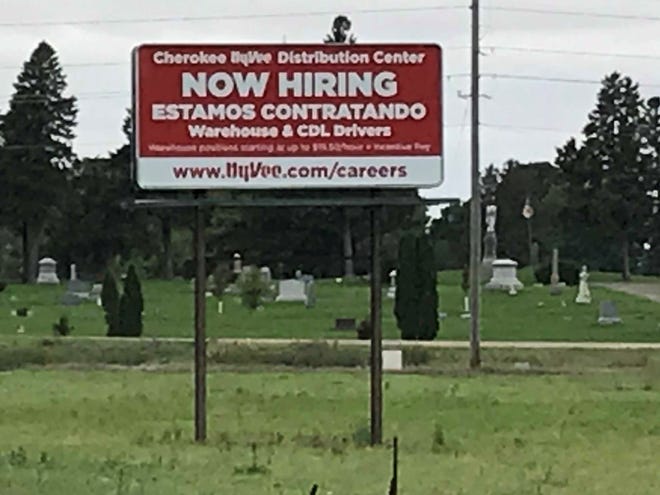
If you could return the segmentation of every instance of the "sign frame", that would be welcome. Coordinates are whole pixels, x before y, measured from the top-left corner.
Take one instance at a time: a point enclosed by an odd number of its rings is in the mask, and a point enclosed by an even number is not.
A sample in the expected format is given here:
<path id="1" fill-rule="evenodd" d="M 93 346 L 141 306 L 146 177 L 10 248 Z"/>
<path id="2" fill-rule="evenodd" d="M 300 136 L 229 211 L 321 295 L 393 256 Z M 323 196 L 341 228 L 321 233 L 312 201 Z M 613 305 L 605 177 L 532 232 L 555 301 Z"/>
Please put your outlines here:
<path id="1" fill-rule="evenodd" d="M 147 191 L 240 190 L 325 189 L 412 189 L 435 188 L 442 184 L 445 178 L 444 134 L 443 121 L 444 106 L 443 101 L 443 52 L 441 46 L 435 43 L 376 43 L 352 45 L 339 45 L 312 43 L 280 44 L 255 43 L 223 44 L 201 43 L 146 43 L 134 47 L 132 51 L 132 101 L 133 129 L 131 175 L 132 182 L 139 189 Z M 437 50 L 437 92 L 433 94 L 433 101 L 437 109 L 437 139 L 438 154 L 413 154 L 413 156 L 437 160 L 437 176 L 433 181 L 417 180 L 403 181 L 394 183 L 366 181 L 357 181 L 346 183 L 319 180 L 317 183 L 299 182 L 290 179 L 282 179 L 280 184 L 269 182 L 250 181 L 220 182 L 216 185 L 205 179 L 183 185 L 155 184 L 141 180 L 140 151 L 141 140 L 140 91 L 140 73 L 139 58 L 140 50 L 156 48 L 166 49 L 225 50 L 274 50 L 283 49 L 287 51 L 303 50 L 338 51 L 359 51 L 381 49 L 408 51 L 415 49 Z M 400 161 L 410 157 L 399 155 L 364 155 L 365 162 L 383 160 Z M 229 157 L 221 155 L 208 157 L 217 160 L 229 159 L 250 161 L 253 157 L 246 155 Z M 375 173 L 376 168 L 381 175 L 385 168 L 377 163 L 360 172 L 366 175 Z M 354 158 L 347 154 L 341 155 L 322 156 L 321 158 L 339 160 L 343 158 Z M 307 160 L 313 163 L 314 154 L 297 157 L 301 161 Z M 313 171 L 317 165 L 310 163 L 307 167 Z M 185 160 L 189 157 L 179 156 L 177 160 Z M 326 166 L 325 174 L 333 171 Z M 301 70 L 311 66 L 301 65 Z M 373 61 L 368 67 L 374 67 Z M 396 65 L 399 70 L 405 70 Z M 264 157 L 254 157 L 258 160 Z M 363 168 L 368 166 L 357 165 Z"/>

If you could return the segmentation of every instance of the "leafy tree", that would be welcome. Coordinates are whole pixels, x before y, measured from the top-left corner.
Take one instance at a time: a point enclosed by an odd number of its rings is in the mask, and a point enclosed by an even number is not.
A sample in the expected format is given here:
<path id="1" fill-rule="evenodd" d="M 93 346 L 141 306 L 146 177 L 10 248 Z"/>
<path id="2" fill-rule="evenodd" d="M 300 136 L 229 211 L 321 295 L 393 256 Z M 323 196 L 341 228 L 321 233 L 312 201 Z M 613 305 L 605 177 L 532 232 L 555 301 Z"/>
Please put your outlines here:
<path id="1" fill-rule="evenodd" d="M 47 242 L 48 250 L 64 265 L 75 262 L 84 273 L 100 274 L 116 255 L 125 259 L 140 257 L 148 258 L 159 256 L 159 225 L 153 214 L 142 209 L 130 210 L 122 208 L 121 202 L 132 195 L 130 175 L 130 116 L 126 116 L 123 127 L 127 143 L 110 154 L 109 158 L 85 158 L 74 163 L 67 185 L 68 193 L 58 215 L 52 220 Z"/>
<path id="2" fill-rule="evenodd" d="M 35 282 L 39 249 L 47 222 L 62 203 L 66 193 L 66 171 L 70 168 L 74 158 L 71 142 L 74 136 L 77 112 L 75 97 L 65 97 L 67 83 L 55 50 L 43 40 L 38 45 L 24 65 L 14 85 L 15 91 L 10 100 L 9 109 L 0 123 L 0 134 L 3 138 L 4 144 L 0 156 L 0 181 L 3 193 L 0 198 L 0 210 L 4 212 L 6 223 L 19 232 L 22 238 L 23 282 Z"/>
<path id="3" fill-rule="evenodd" d="M 101 298 L 102 306 L 104 310 L 108 336 L 115 336 L 120 335 L 119 318 L 119 293 L 116 281 L 114 276 L 110 270 L 107 270 L 102 287 Z"/>
<path id="4" fill-rule="evenodd" d="M 532 238 L 544 247 L 545 254 L 552 252 L 553 229 L 557 227 L 551 221 L 555 212 L 551 201 L 547 203 L 546 198 L 553 184 L 558 184 L 560 172 L 559 168 L 547 162 L 529 163 L 524 164 L 511 160 L 506 162 L 500 175 L 500 181 L 497 187 L 495 203 L 498 209 L 497 226 L 498 244 L 501 252 L 525 265 L 530 263 L 530 255 L 527 220 L 522 216 L 522 209 L 528 198 L 534 209 L 534 215 L 531 220 Z"/>
<path id="5" fill-rule="evenodd" d="M 130 265 L 124 285 L 124 291 L 121 298 L 119 308 L 119 322 L 120 334 L 124 336 L 139 337 L 142 333 L 143 328 L 142 315 L 144 305 L 141 287 L 134 265 Z"/>
<path id="6" fill-rule="evenodd" d="M 399 262 L 397 272 L 397 287 L 394 310 L 398 325 L 403 340 L 433 340 L 437 336 L 438 328 L 438 298 L 436 282 L 436 270 L 432 242 L 427 234 L 408 232 L 402 236 L 399 249 Z"/>
<path id="7" fill-rule="evenodd" d="M 642 151 L 642 141 L 640 130 L 643 124 L 643 105 L 637 84 L 615 72 L 605 78 L 598 96 L 596 107 L 588 116 L 588 122 L 583 131 L 584 139 L 580 146 L 573 139 L 558 151 L 557 163 L 561 168 L 567 181 L 570 200 L 566 207 L 572 214 L 574 230 L 583 229 L 589 236 L 579 236 L 583 243 L 586 238 L 601 249 L 617 244 L 620 250 L 621 272 L 624 280 L 630 279 L 631 268 L 630 259 L 632 249 L 645 243 L 644 226 L 652 212 L 652 161 Z"/>

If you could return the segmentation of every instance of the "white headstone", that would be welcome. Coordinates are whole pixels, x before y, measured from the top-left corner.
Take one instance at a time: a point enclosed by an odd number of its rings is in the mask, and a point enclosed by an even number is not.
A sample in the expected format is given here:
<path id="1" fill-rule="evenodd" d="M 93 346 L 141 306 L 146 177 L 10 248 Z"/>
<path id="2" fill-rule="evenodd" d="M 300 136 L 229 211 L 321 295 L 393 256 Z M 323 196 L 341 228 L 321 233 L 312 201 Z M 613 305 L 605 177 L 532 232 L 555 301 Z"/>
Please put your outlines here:
<path id="1" fill-rule="evenodd" d="M 306 302 L 307 299 L 305 291 L 305 282 L 297 279 L 290 279 L 279 281 L 279 294 L 276 299 L 276 302 Z"/>
<path id="2" fill-rule="evenodd" d="M 382 353 L 383 370 L 385 371 L 390 370 L 395 371 L 399 371 L 403 369 L 402 350 L 383 350 Z"/>
<path id="3" fill-rule="evenodd" d="M 240 254 L 239 253 L 235 253 L 233 257 L 233 273 L 237 275 L 241 274 L 242 272 L 242 259 Z"/>
<path id="4" fill-rule="evenodd" d="M 395 299 L 396 295 L 396 280 L 397 272 L 396 270 L 392 270 L 389 274 L 390 280 L 390 285 L 388 289 L 387 296 L 390 299 Z"/>
<path id="5" fill-rule="evenodd" d="M 517 279 L 517 268 L 518 264 L 516 261 L 509 259 L 499 259 L 492 262 L 493 274 L 492 278 L 485 286 L 486 289 L 502 290 L 510 291 L 512 287 L 516 290 L 524 289 L 524 285 Z"/>
<path id="6" fill-rule="evenodd" d="M 588 281 L 589 275 L 587 271 L 587 267 L 583 265 L 580 275 L 580 280 L 579 285 L 578 294 L 575 301 L 578 304 L 590 304 L 592 299 L 591 298 L 590 290 L 588 285 Z"/>
<path id="7" fill-rule="evenodd" d="M 56 273 L 57 263 L 54 259 L 50 258 L 44 258 L 39 261 L 39 271 L 37 279 L 37 284 L 59 284 L 60 282 L 58 278 Z"/>
<path id="8" fill-rule="evenodd" d="M 77 280 L 77 275 L 76 264 L 71 264 L 70 267 L 70 280 Z"/>
<path id="9" fill-rule="evenodd" d="M 262 281 L 266 284 L 270 284 L 272 279 L 272 274 L 270 269 L 268 266 L 264 266 L 260 268 L 260 276 Z"/>

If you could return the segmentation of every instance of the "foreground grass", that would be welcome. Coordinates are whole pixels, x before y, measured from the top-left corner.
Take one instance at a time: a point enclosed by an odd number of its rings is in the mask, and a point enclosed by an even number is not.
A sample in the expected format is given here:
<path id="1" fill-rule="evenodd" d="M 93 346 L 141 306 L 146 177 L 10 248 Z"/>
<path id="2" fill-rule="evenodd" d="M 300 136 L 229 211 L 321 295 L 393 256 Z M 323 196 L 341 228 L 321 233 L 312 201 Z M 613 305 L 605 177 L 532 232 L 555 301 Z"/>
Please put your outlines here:
<path id="1" fill-rule="evenodd" d="M 575 288 L 569 288 L 560 296 L 550 296 L 546 288 L 528 286 L 515 297 L 499 292 L 483 291 L 482 336 L 483 340 L 538 340 L 652 342 L 660 341 L 660 304 L 633 296 L 596 287 L 592 289 L 594 301 L 589 307 L 574 304 Z M 333 330 L 335 319 L 340 317 L 365 318 L 369 311 L 369 289 L 365 286 L 341 286 L 329 280 L 318 283 L 316 308 L 306 309 L 302 304 L 270 303 L 261 311 L 247 311 L 235 297 L 225 297 L 224 314 L 218 314 L 215 299 L 208 299 L 207 312 L 208 335 L 212 338 L 228 337 L 311 338 L 355 338 L 355 332 L 342 332 Z M 51 336 L 53 323 L 66 314 L 74 327 L 73 335 L 104 335 L 105 329 L 102 309 L 91 303 L 73 307 L 63 307 L 57 301 L 64 291 L 63 287 L 26 286 L 12 285 L 0 294 L 0 334 L 17 336 L 17 328 L 21 325 L 28 336 Z M 180 281 L 147 281 L 144 285 L 145 309 L 145 336 L 174 337 L 192 337 L 193 299 L 191 284 Z M 448 315 L 441 323 L 440 339 L 466 340 L 469 332 L 469 321 L 462 319 L 463 295 L 453 272 L 439 276 L 440 310 Z M 597 326 L 598 304 L 605 298 L 616 302 L 624 323 L 613 327 Z M 393 312 L 393 302 L 385 297 L 383 312 L 383 336 L 388 339 L 400 338 Z M 32 314 L 26 318 L 15 317 L 12 312 L 21 307 L 28 307 Z"/>
<path id="2" fill-rule="evenodd" d="M 322 493 L 385 494 L 390 474 L 390 453 L 387 448 L 365 448 L 368 395 L 367 373 L 214 373 L 209 376 L 209 441 L 204 447 L 191 444 L 192 402 L 190 374 L 127 371 L 18 371 L 0 374 L 0 493 L 9 495 L 36 494 L 235 494 L 304 494 L 317 482 Z M 660 446 L 659 393 L 656 374 L 608 374 L 573 376 L 475 376 L 470 378 L 387 375 L 385 386 L 385 437 L 400 437 L 400 489 L 402 494 L 540 493 L 547 494 L 658 493 L 657 453 Z"/>

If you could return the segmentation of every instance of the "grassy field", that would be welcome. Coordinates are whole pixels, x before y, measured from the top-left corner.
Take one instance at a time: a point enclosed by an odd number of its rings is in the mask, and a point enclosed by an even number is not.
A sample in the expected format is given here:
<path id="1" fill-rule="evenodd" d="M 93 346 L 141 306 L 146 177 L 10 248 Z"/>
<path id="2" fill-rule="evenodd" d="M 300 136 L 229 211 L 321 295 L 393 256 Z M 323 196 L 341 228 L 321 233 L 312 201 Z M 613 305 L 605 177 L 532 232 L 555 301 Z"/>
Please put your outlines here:
<path id="1" fill-rule="evenodd" d="M 305 494 L 315 482 L 321 486 L 319 494 L 386 494 L 390 473 L 390 449 L 367 447 L 367 372 L 245 373 L 212 373 L 209 377 L 209 441 L 204 447 L 191 444 L 192 400 L 190 373 L 123 371 L 26 370 L 0 374 L 0 494 L 29 495 L 109 494 L 118 495 Z M 386 375 L 384 432 L 388 443 L 395 434 L 400 438 L 400 491 L 401 495 L 464 494 L 655 494 L 660 492 L 657 454 L 660 448 L 660 386 L 657 367 L 633 373 L 539 376 L 478 375 L 474 377 Z"/>
<path id="2" fill-rule="evenodd" d="M 514 340 L 623 341 L 660 342 L 660 304 L 643 299 L 597 287 L 592 288 L 594 303 L 588 307 L 574 304 L 575 288 L 568 288 L 562 296 L 551 297 L 547 288 L 533 287 L 530 283 L 515 298 L 503 293 L 483 292 L 482 335 L 483 340 Z M 283 303 L 270 303 L 261 311 L 251 312 L 242 307 L 237 299 L 229 296 L 225 297 L 224 314 L 217 314 L 215 299 L 208 299 L 207 324 L 209 337 L 231 337 L 352 338 L 356 333 L 333 330 L 335 319 L 341 317 L 366 318 L 369 306 L 369 289 L 365 286 L 341 286 L 332 281 L 322 281 L 317 284 L 317 303 L 315 308 L 307 309 L 301 304 Z M 73 308 L 57 304 L 65 288 L 59 287 L 11 285 L 0 294 L 0 335 L 16 335 L 20 325 L 27 336 L 51 336 L 53 323 L 62 315 L 67 315 L 74 327 L 73 335 L 103 335 L 105 331 L 102 309 L 90 302 Z M 192 337 L 193 296 L 190 283 L 181 281 L 148 281 L 144 283 L 145 311 L 145 337 Z M 463 296 L 458 284 L 458 273 L 439 274 L 440 310 L 448 315 L 441 323 L 440 339 L 467 339 L 468 321 L 460 318 Z M 616 302 L 624 323 L 618 326 L 604 327 L 597 326 L 598 302 L 608 298 Z M 384 338 L 399 338 L 393 313 L 393 301 L 384 298 Z M 26 306 L 31 312 L 27 318 L 15 316 L 11 312 Z"/>

